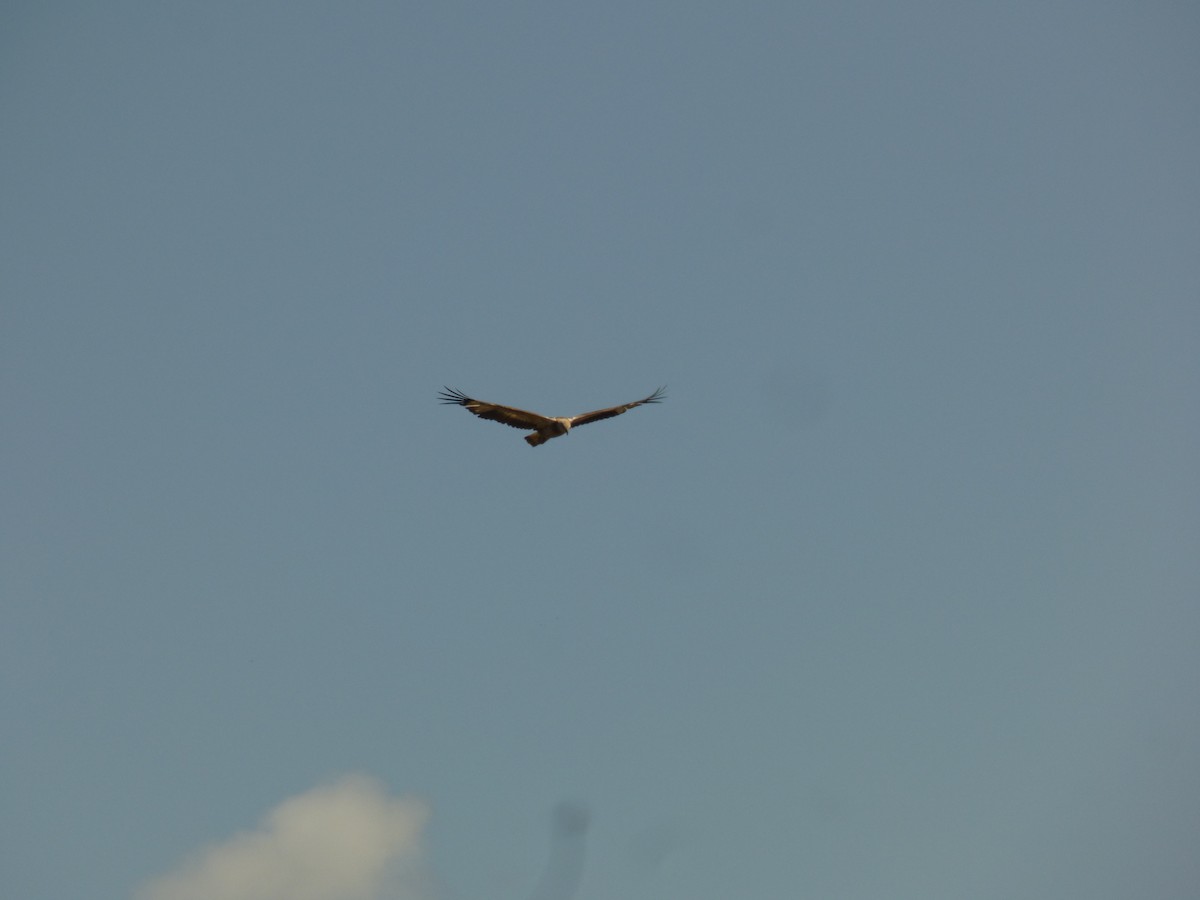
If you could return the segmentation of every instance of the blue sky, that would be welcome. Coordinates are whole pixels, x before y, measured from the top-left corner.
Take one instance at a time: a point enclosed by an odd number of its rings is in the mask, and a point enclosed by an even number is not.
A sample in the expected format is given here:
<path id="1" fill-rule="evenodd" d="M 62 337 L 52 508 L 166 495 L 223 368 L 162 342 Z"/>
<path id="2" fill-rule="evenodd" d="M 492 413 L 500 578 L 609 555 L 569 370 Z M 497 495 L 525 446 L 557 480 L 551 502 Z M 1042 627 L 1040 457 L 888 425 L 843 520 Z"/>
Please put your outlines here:
<path id="1" fill-rule="evenodd" d="M 842 898 L 1189 897 L 1200 876 L 1193 845 L 1200 822 L 1200 476 L 1200 99 L 1200 15 L 1184 3 L 852 3 L 10 4 L 0 43 L 2 509 L 0 867 L 6 896 L 234 900 L 384 900 Z M 666 383 L 670 399 L 530 450 L 517 432 L 436 403 L 441 386 L 559 416 L 635 399 Z"/>

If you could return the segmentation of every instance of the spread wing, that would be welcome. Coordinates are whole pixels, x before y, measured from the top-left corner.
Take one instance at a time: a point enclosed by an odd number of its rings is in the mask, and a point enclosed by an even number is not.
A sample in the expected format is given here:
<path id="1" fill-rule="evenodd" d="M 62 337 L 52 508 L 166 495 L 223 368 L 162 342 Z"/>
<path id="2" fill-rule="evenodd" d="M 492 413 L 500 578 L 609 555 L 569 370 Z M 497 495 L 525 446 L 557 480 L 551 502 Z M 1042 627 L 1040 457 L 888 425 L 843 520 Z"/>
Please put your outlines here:
<path id="1" fill-rule="evenodd" d="M 581 425 L 617 416 L 629 410 L 642 405 L 661 402 L 665 395 L 665 387 L 660 387 L 651 395 L 643 399 L 629 403 L 586 413 L 571 418 L 572 428 Z"/>
<path id="2" fill-rule="evenodd" d="M 461 405 L 478 417 L 525 430 L 536 430 L 549 424 L 553 421 L 538 414 L 514 408 L 477 400 L 469 397 L 457 390 L 446 388 L 438 395 L 444 404 Z"/>

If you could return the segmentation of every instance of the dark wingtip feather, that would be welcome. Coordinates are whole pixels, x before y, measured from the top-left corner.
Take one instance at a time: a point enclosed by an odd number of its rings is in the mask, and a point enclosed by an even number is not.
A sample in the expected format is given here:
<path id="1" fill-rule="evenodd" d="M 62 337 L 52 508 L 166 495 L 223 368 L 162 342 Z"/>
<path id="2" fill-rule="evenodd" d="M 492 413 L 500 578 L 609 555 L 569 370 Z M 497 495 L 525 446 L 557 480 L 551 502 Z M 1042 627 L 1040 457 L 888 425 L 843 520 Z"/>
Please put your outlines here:
<path id="1" fill-rule="evenodd" d="M 462 405 L 469 402 L 469 398 L 464 394 L 457 390 L 444 387 L 443 391 L 438 395 L 441 402 L 445 404 Z"/>

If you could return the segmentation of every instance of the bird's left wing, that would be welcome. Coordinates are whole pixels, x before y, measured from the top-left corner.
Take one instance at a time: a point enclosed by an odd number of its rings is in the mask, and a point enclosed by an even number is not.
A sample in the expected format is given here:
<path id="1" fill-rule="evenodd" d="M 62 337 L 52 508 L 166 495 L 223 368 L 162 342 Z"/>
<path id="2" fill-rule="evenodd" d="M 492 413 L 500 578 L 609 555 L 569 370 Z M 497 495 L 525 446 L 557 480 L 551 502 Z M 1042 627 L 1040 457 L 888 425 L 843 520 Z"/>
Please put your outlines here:
<path id="1" fill-rule="evenodd" d="M 460 405 L 478 417 L 526 430 L 535 430 L 547 424 L 552 420 L 538 414 L 514 408 L 473 399 L 454 389 L 446 388 L 439 394 L 442 403 Z"/>
<path id="2" fill-rule="evenodd" d="M 661 402 L 665 395 L 665 387 L 660 387 L 651 395 L 643 399 L 625 404 L 582 414 L 571 418 L 571 423 L 573 427 L 617 416 L 633 408 L 643 405 Z"/>

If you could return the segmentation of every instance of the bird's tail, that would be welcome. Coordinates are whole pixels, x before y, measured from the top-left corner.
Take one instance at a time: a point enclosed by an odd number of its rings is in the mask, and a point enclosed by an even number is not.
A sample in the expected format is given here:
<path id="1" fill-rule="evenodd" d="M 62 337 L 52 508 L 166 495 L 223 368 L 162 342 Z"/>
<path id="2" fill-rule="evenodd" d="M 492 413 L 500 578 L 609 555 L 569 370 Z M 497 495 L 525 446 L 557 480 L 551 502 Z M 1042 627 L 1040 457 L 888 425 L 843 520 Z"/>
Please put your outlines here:
<path id="1" fill-rule="evenodd" d="M 535 432 L 525 436 L 525 440 L 532 446 L 538 446 L 543 443 L 548 439 L 540 433 Z"/>

